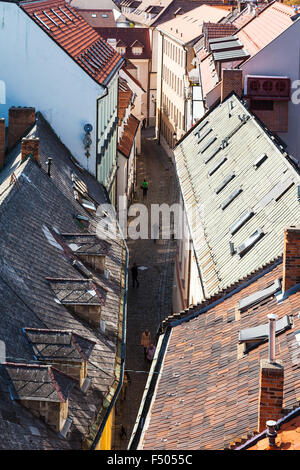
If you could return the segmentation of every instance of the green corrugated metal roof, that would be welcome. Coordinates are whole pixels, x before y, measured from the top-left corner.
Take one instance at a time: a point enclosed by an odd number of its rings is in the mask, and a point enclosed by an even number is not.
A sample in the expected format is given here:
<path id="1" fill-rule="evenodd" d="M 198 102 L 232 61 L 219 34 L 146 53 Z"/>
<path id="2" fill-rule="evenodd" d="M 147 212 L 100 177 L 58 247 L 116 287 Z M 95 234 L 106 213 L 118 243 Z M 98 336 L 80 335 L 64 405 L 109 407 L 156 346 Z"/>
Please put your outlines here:
<path id="1" fill-rule="evenodd" d="M 234 94 L 212 111 L 205 117 L 213 131 L 198 144 L 200 123 L 179 143 L 175 150 L 176 165 L 194 246 L 204 285 L 205 295 L 209 297 L 238 281 L 282 255 L 283 249 L 283 227 L 300 223 L 300 213 L 296 186 L 300 184 L 300 176 L 273 141 Z M 230 254 L 229 240 L 233 241 L 235 249 L 244 244 L 260 228 L 264 234 L 242 256 Z M 230 237 L 230 227 L 250 208 L 255 213 Z M 240 187 L 241 191 L 223 210 L 221 205 Z M 228 159 L 210 176 L 210 171 L 223 156 Z M 200 152 L 211 137 L 216 137 L 215 142 L 200 154 Z M 265 153 L 267 157 L 260 166 L 254 165 L 258 158 Z M 222 149 L 222 142 L 228 137 L 228 146 L 225 142 Z M 226 180 L 227 182 L 220 191 L 216 193 Z M 227 177 L 234 172 L 235 176 L 231 179 Z M 242 123 L 243 114 L 247 120 Z M 231 106 L 229 118 L 229 105 L 231 101 Z"/>
<path id="2" fill-rule="evenodd" d="M 234 60 L 244 59 L 250 57 L 250 53 L 245 49 L 239 49 L 237 50 L 232 50 L 220 52 L 217 52 L 213 53 L 213 55 L 214 61 L 218 61 L 223 62 L 227 61 Z"/>

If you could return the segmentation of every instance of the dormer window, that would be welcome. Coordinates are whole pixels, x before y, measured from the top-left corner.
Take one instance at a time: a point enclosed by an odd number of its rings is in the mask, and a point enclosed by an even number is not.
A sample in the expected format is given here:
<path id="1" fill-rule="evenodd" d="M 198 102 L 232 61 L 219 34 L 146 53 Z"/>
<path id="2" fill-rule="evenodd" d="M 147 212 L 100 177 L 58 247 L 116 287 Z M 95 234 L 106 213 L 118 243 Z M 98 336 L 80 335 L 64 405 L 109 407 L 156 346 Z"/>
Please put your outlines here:
<path id="1" fill-rule="evenodd" d="M 126 52 L 126 45 L 123 40 L 118 40 L 116 44 L 116 48 L 118 52 L 122 55 L 124 55 Z"/>
<path id="2" fill-rule="evenodd" d="M 74 193 L 74 198 L 90 213 L 95 213 L 97 209 L 96 205 L 92 198 L 89 196 L 87 187 L 85 183 L 76 176 L 77 175 L 72 174 L 73 189 Z"/>
<path id="3" fill-rule="evenodd" d="M 111 245 L 107 242 L 98 238 L 95 234 L 80 234 L 62 234 L 64 241 L 78 258 L 85 264 L 96 271 L 104 274 L 106 267 L 106 258 L 109 251 Z"/>
<path id="4" fill-rule="evenodd" d="M 144 46 L 140 41 L 136 40 L 131 46 L 132 53 L 135 55 L 141 55 L 143 52 Z"/>
<path id="5" fill-rule="evenodd" d="M 269 336 L 269 324 L 268 323 L 251 328 L 247 328 L 239 331 L 239 343 L 242 343 L 244 346 L 244 353 L 247 354 L 251 350 L 263 343 L 267 341 Z M 276 321 L 276 335 L 281 333 L 292 327 L 292 322 L 289 316 L 285 315 L 284 317 Z"/>
<path id="6" fill-rule="evenodd" d="M 58 432 L 64 431 L 63 430 L 68 418 L 68 400 L 71 392 L 75 385 L 74 379 L 54 367 L 50 365 L 40 365 L 25 363 L 4 363 L 1 367 L 1 375 L 7 384 L 11 399 L 17 401 L 22 405 L 31 411 L 33 415 L 44 420 L 51 428 Z"/>
<path id="7" fill-rule="evenodd" d="M 24 332 L 28 340 L 32 347 L 35 359 L 43 363 L 50 364 L 65 373 L 72 377 L 78 382 L 80 387 L 82 387 L 87 378 L 87 363 L 89 358 L 96 343 L 86 338 L 71 331 L 65 330 L 55 330 L 28 328 L 24 328 Z"/>
<path id="8" fill-rule="evenodd" d="M 65 279 L 47 278 L 50 284 L 50 286 L 55 296 L 55 302 L 63 305 L 72 313 L 79 316 L 84 320 L 96 327 L 100 328 L 101 312 L 102 307 L 106 302 L 107 291 L 97 283 L 97 285 L 94 281 L 83 279 Z"/>

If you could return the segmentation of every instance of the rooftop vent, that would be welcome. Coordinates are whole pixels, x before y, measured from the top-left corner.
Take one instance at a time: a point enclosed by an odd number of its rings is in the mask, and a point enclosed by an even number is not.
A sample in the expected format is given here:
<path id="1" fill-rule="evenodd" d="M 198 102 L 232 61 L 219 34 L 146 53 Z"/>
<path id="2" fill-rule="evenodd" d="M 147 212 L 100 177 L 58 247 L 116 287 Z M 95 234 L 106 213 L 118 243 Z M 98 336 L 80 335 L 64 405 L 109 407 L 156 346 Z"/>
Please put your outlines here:
<path id="1" fill-rule="evenodd" d="M 242 191 L 242 187 L 235 189 L 221 205 L 222 210 L 225 210 L 233 201 Z"/>
<path id="2" fill-rule="evenodd" d="M 249 208 L 231 225 L 229 230 L 232 235 L 233 235 L 242 227 L 243 227 L 246 222 L 254 215 L 254 211 L 253 210 Z"/>

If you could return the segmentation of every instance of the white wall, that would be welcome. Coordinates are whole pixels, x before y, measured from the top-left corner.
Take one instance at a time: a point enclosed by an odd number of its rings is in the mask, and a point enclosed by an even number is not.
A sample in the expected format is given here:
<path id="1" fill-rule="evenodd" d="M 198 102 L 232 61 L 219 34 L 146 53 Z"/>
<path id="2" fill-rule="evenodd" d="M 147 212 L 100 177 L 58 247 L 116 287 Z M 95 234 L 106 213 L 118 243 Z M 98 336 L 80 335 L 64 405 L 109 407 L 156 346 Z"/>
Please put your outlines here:
<path id="1" fill-rule="evenodd" d="M 82 69 L 31 19 L 14 3 L 6 3 L 0 2 L 0 80 L 5 80 L 7 93 L 6 105 L 0 104 L 0 115 L 7 119 L 9 106 L 33 106 L 43 114 L 59 137 L 83 167 L 95 175 L 96 161 L 96 98 L 104 93 L 104 88 L 98 84 Z M 86 158 L 82 140 L 85 134 L 83 125 L 90 122 L 93 126 L 93 131 L 91 136 L 93 143 L 90 149 L 91 155 L 89 159 Z"/>
<path id="2" fill-rule="evenodd" d="M 261 75 L 288 76 L 292 82 L 300 79 L 300 21 L 298 20 L 267 46 L 246 62 L 240 67 L 243 71 L 244 78 L 246 74 Z M 300 161 L 300 104 L 293 104 L 291 100 L 289 103 L 289 121 L 288 123 L 289 129 L 287 133 L 277 133 L 288 146 L 287 151 Z"/>

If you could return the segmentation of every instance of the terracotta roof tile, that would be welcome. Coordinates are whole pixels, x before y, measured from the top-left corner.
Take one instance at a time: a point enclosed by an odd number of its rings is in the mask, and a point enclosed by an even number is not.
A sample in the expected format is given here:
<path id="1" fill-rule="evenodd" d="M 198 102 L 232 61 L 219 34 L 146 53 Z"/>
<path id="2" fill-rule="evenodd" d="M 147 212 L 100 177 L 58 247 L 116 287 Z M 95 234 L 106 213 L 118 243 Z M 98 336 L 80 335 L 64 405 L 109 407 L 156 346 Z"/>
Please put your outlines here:
<path id="1" fill-rule="evenodd" d="M 22 3 L 20 5 L 23 10 L 79 64 L 94 80 L 101 84 L 105 83 L 116 66 L 120 65 L 122 61 L 121 57 L 110 45 L 106 43 L 78 12 L 63 0 L 46 0 L 38 2 Z"/>
<path id="2" fill-rule="evenodd" d="M 130 154 L 133 144 L 135 136 L 139 126 L 140 122 L 136 117 L 131 114 L 130 115 L 124 128 L 123 134 L 120 141 L 118 145 L 118 151 L 122 153 L 125 157 L 129 158 Z"/>
<path id="3" fill-rule="evenodd" d="M 298 313 L 300 306 L 300 291 L 293 292 L 287 299 L 278 304 L 273 295 L 268 300 L 250 308 L 228 324 L 228 314 L 232 314 L 240 299 L 267 286 L 272 282 L 282 276 L 282 265 L 280 264 L 266 272 L 235 294 L 226 296 L 218 305 L 213 305 L 201 314 L 201 305 L 196 317 L 171 326 L 169 338 L 150 410 L 147 419 L 149 423 L 138 448 L 145 449 L 183 449 L 187 450 L 204 449 L 222 449 L 229 446 L 236 437 L 251 433 L 256 429 L 258 417 L 259 360 L 268 356 L 268 344 L 264 343 L 239 359 L 237 350 L 239 330 L 268 322 L 266 316 L 268 312 L 276 313 L 280 319 L 286 315 L 292 315 L 294 323 L 292 328 L 276 337 L 277 353 L 285 366 L 284 408 L 289 409 L 298 404 L 299 396 L 299 368 L 293 364 L 292 356 L 295 333 L 300 327 Z"/>

